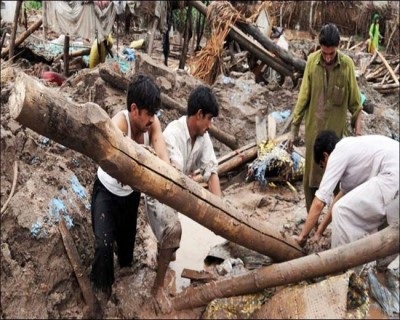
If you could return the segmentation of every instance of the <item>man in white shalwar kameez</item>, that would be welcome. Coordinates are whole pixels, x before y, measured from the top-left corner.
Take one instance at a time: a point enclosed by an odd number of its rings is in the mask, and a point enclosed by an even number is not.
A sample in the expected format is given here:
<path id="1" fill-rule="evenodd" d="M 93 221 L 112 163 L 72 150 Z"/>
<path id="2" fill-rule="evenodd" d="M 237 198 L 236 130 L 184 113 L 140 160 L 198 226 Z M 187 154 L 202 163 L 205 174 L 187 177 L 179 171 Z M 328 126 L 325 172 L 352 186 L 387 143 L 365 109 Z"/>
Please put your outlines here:
<path id="1" fill-rule="evenodd" d="M 348 137 L 340 140 L 333 131 L 322 131 L 317 137 L 314 144 L 314 159 L 322 168 L 326 167 L 321 183 L 312 203 L 307 219 L 301 232 L 295 239 L 300 245 L 304 245 L 311 230 L 317 225 L 319 217 L 325 205 L 330 204 L 335 187 L 340 181 L 340 191 L 334 199 L 326 216 L 319 226 L 312 240 L 319 241 L 324 231 L 332 220 L 332 248 L 355 241 L 367 235 L 374 233 L 386 223 L 390 225 L 399 223 L 399 142 L 384 136 L 376 135 L 370 135 L 355 137 Z"/>

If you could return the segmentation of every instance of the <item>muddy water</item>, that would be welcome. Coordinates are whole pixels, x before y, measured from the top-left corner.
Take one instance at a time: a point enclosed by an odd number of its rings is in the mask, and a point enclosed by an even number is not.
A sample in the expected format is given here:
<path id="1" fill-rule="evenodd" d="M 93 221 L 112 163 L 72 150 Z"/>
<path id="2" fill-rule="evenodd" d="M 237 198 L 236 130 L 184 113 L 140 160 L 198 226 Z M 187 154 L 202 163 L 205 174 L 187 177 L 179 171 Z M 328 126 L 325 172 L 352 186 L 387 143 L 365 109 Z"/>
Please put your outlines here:
<path id="1" fill-rule="evenodd" d="M 182 270 L 185 268 L 200 271 L 204 269 L 204 260 L 209 251 L 212 247 L 225 241 L 225 239 L 219 236 L 186 216 L 179 213 L 179 217 L 182 227 L 182 237 L 180 245 L 181 245 L 176 254 L 176 261 L 170 263 L 170 267 L 176 272 L 176 290 L 179 292 L 190 284 L 190 279 L 181 278 Z"/>

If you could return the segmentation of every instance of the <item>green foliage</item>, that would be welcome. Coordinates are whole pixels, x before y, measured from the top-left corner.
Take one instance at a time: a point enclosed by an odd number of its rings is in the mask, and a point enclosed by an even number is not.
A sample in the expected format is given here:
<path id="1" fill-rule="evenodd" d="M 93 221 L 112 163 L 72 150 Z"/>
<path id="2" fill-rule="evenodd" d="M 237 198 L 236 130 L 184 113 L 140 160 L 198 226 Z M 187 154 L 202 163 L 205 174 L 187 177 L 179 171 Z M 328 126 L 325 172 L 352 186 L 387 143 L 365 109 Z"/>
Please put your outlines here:
<path id="1" fill-rule="evenodd" d="M 37 10 L 42 8 L 42 5 L 41 1 L 24 1 L 24 8 L 28 10 L 31 9 Z"/>

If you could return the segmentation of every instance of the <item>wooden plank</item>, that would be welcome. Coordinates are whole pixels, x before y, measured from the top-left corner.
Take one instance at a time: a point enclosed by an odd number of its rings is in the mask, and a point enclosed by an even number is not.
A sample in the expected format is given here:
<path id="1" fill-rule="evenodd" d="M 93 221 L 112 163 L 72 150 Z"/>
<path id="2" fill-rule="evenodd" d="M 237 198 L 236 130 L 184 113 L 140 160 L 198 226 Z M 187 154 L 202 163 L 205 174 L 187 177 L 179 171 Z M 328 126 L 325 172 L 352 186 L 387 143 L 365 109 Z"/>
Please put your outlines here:
<path id="1" fill-rule="evenodd" d="M 274 140 L 276 137 L 276 120 L 272 115 L 268 115 L 268 140 Z"/>
<path id="2" fill-rule="evenodd" d="M 255 116 L 256 130 L 256 144 L 259 145 L 262 141 L 267 140 L 268 136 L 267 131 L 267 118 L 263 115 L 257 115 Z"/>
<path id="3" fill-rule="evenodd" d="M 217 280 L 217 277 L 206 271 L 202 270 L 203 271 L 198 271 L 184 268 L 181 274 L 181 277 L 184 278 L 197 281 L 208 282 L 212 281 Z"/>

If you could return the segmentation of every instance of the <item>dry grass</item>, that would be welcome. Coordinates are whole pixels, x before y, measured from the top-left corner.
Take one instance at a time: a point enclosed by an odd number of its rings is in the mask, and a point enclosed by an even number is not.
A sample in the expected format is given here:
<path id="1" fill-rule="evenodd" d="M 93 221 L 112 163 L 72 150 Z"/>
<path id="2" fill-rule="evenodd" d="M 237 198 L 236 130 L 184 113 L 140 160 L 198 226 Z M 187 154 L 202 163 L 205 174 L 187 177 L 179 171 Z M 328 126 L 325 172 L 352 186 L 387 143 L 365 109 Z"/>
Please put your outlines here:
<path id="1" fill-rule="evenodd" d="M 232 24 L 234 24 L 237 20 L 241 21 L 245 21 L 237 10 L 233 8 L 231 4 L 227 2 L 213 2 L 208 6 L 207 17 L 207 21 L 211 26 L 212 30 L 212 34 L 205 47 L 192 58 L 189 62 L 192 75 L 202 80 L 208 84 L 212 84 L 215 80 L 217 76 L 223 72 L 222 55 L 224 43 L 225 39 L 229 32 Z"/>

